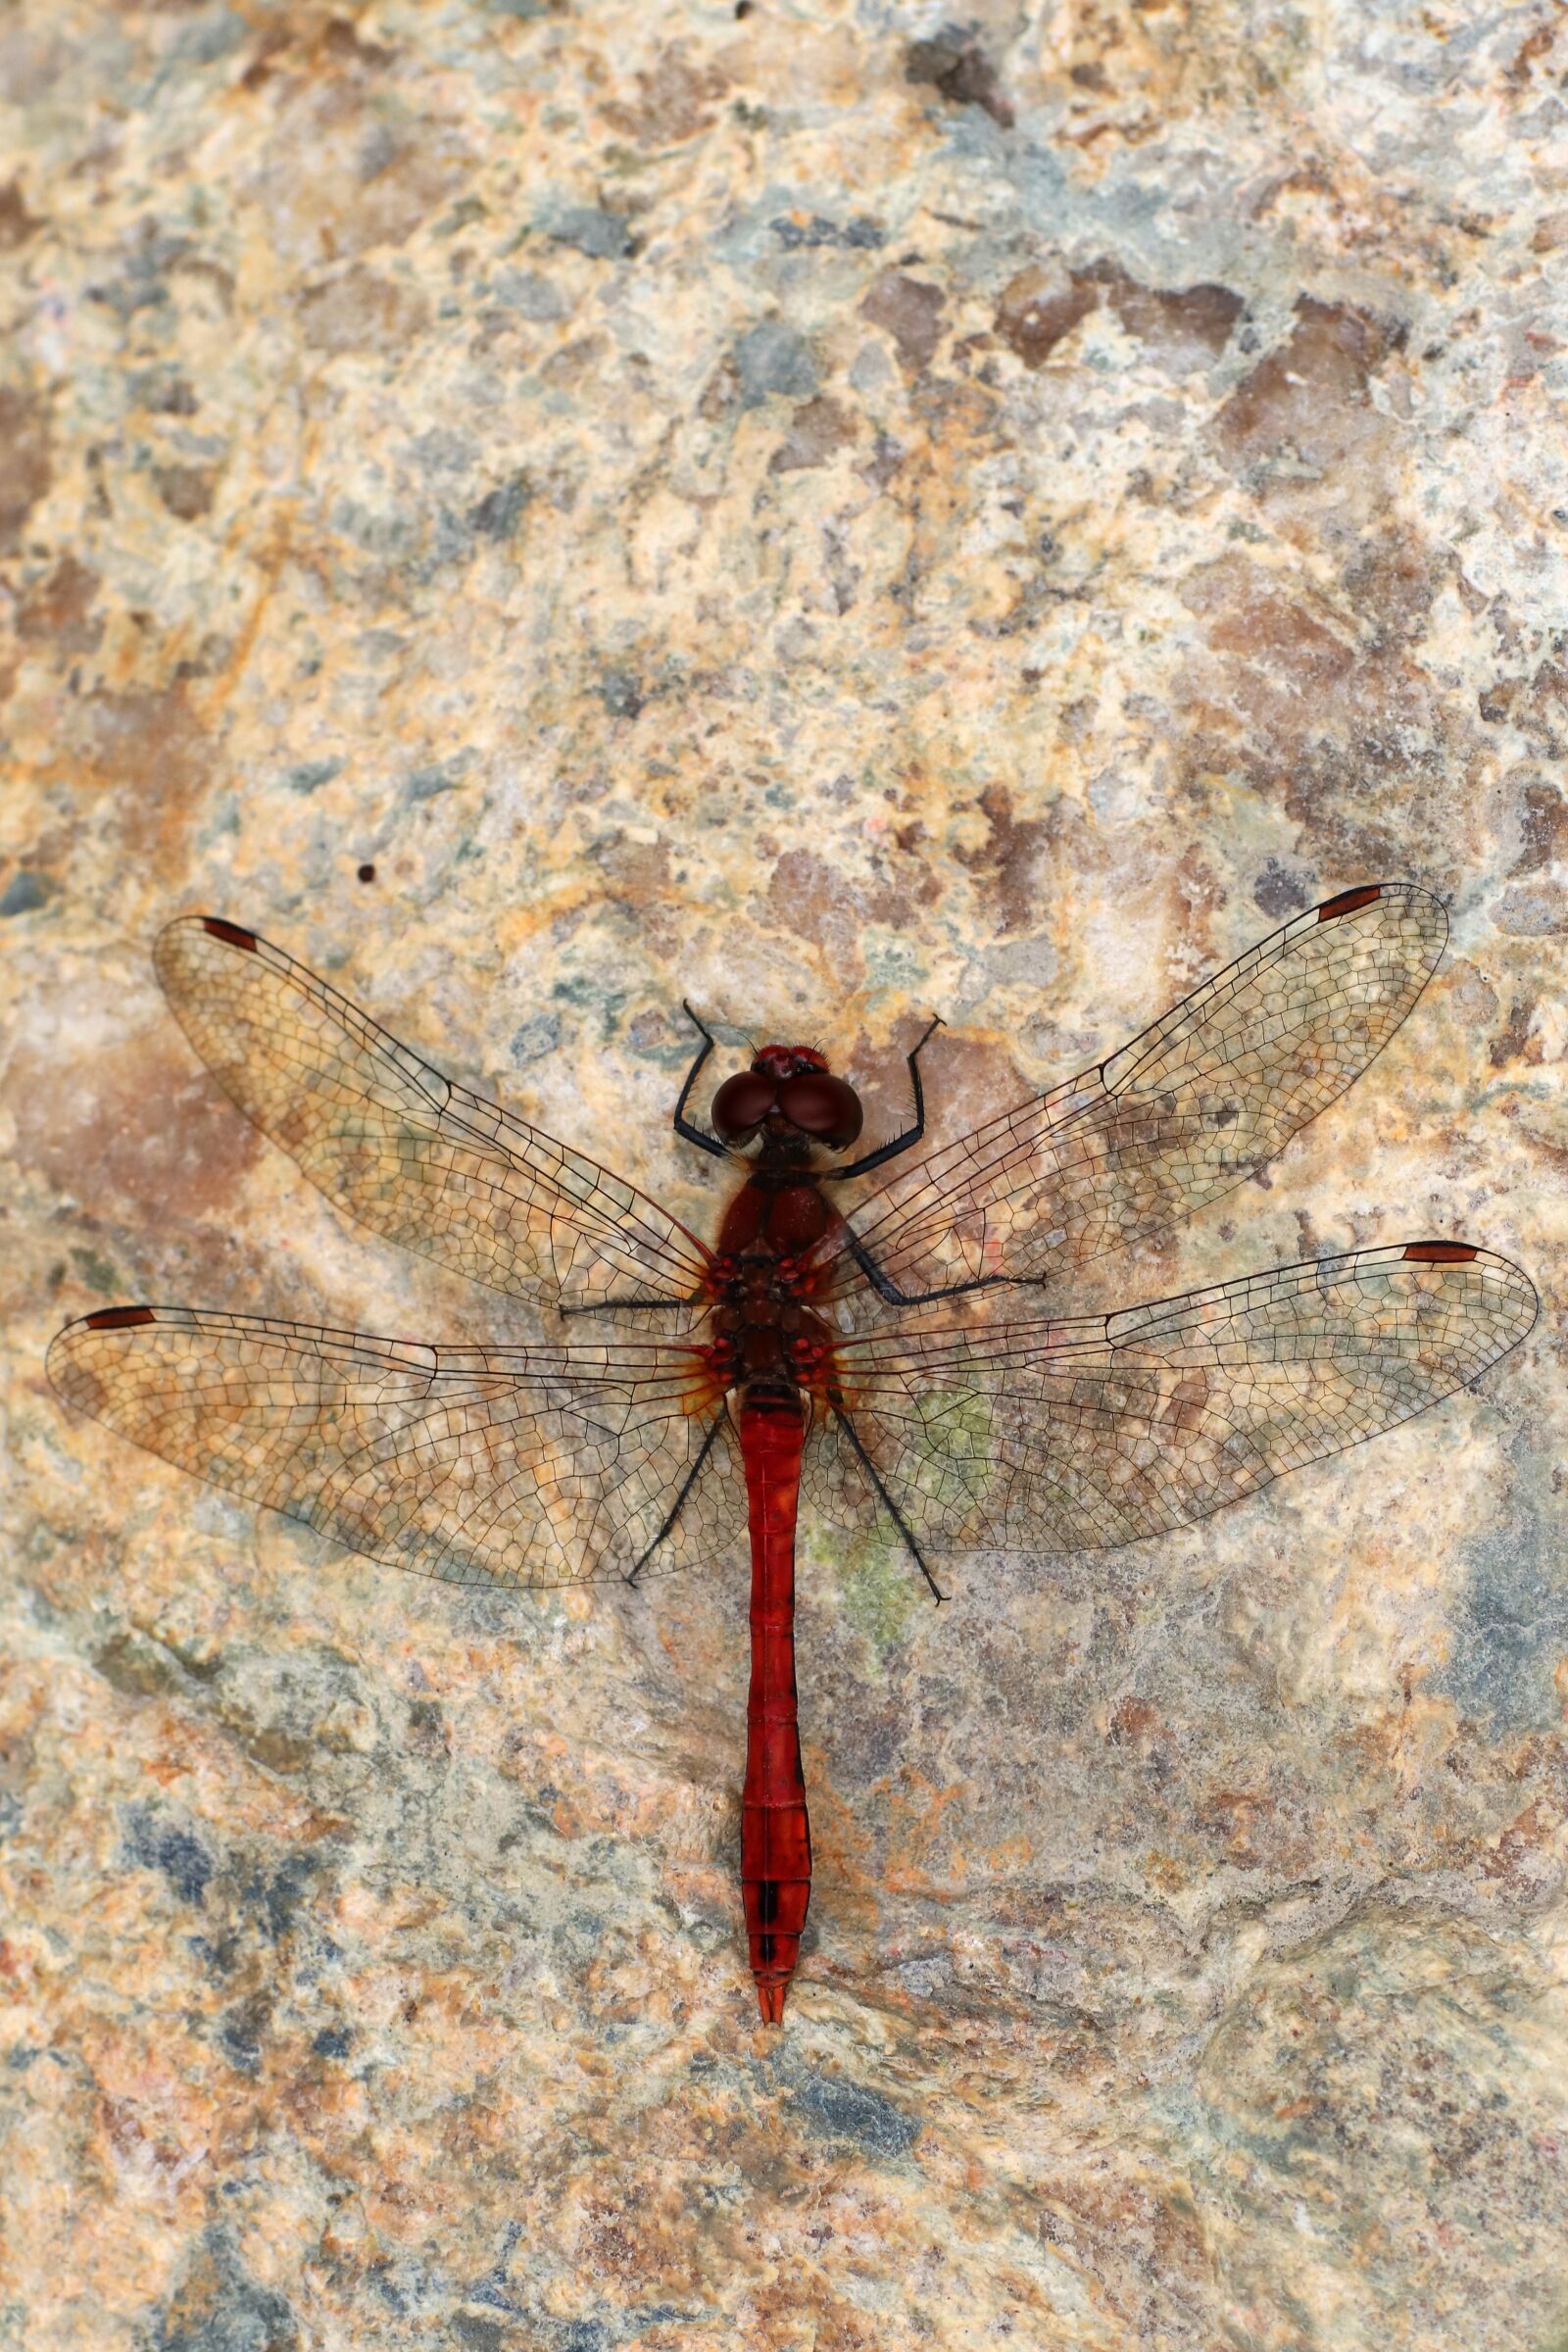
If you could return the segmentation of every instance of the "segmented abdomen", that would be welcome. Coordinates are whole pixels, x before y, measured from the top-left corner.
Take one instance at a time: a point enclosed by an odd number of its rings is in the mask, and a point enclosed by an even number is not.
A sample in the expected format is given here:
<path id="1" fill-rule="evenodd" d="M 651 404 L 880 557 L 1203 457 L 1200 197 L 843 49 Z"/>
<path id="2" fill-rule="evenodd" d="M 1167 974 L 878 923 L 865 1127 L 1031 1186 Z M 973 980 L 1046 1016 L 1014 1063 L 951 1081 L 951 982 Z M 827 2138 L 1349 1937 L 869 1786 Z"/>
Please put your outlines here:
<path id="1" fill-rule="evenodd" d="M 763 2022 L 781 2023 L 788 1984 L 796 1966 L 810 1890 L 810 1839 L 799 1740 L 794 1648 L 794 1563 L 796 1524 L 807 1411 L 804 1398 L 743 1398 L 739 1413 L 739 1437 L 747 1483 L 752 1558 L 752 1670 L 748 1705 L 748 1742 L 742 1812 L 742 1886 L 752 1966 Z"/>

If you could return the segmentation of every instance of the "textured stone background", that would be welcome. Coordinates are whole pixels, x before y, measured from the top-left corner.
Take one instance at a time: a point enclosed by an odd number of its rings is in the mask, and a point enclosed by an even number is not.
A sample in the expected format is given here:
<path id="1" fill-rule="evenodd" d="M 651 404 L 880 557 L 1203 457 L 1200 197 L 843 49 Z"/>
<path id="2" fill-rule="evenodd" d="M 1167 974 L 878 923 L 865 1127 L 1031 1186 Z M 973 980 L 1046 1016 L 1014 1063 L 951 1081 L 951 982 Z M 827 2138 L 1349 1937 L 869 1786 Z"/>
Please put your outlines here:
<path id="1" fill-rule="evenodd" d="M 455 2345 L 472 2352 L 902 2352 L 908 2346 L 1560 2352 L 1568 2344 L 1562 1307 L 1568 1227 L 1564 325 L 1568 34 L 1551 0 L 1066 0 L 1058 7 L 793 0 L 660 9 L 621 0 L 120 6 L 15 0 L 0 20 L 0 686 L 5 753 L 7 1542 L 0 1729 L 6 2152 L 0 2339 L 35 2352 Z M 1536 1335 L 1478 1394 L 1191 1534 L 1107 1559 L 969 1566 L 940 1618 L 879 1541 L 805 1566 L 801 1657 L 818 1865 L 811 1944 L 782 2036 L 760 2032 L 736 1925 L 745 1594 L 705 1581 L 499 1604 L 373 1572 L 63 1417 L 41 1376 L 49 1331 L 98 1302 L 142 1296 L 439 1336 L 506 1334 L 506 1305 L 348 1230 L 205 1079 L 154 991 L 147 947 L 172 912 L 220 909 L 276 938 L 437 1060 L 710 1222 L 718 1197 L 667 1135 L 686 992 L 739 1027 L 821 1038 L 895 1116 L 899 1054 L 930 1008 L 950 1021 L 928 1063 L 940 1134 L 1101 1054 L 1303 902 L 1383 873 L 1451 896 L 1453 947 L 1419 1013 L 1370 1078 L 1251 1188 L 1093 1294 L 1127 1299 L 1348 1244 L 1458 1231 L 1520 1258 L 1544 1294 Z"/>

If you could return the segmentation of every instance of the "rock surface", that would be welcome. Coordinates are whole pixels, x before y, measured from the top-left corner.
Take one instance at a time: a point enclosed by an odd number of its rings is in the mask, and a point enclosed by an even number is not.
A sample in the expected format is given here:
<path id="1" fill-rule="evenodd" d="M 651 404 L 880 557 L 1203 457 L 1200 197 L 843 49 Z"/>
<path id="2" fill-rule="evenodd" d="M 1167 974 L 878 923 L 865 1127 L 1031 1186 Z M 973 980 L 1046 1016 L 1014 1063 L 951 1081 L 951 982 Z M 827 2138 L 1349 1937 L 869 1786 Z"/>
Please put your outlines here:
<path id="1" fill-rule="evenodd" d="M 1563 1308 L 1568 481 L 1562 299 L 1566 34 L 1554 8 L 1111 1 L 1091 11 L 766 0 L 670 10 L 565 2 L 115 6 L 19 0 L 0 26 L 0 594 L 9 1474 L 0 1705 L 0 1990 L 6 2144 L 0 2338 L 37 2352 L 457 2345 L 477 2352 L 901 2352 L 917 2345 L 1090 2352 L 1563 2352 L 1568 2186 Z M 1301 905 L 1381 873 L 1449 897 L 1453 943 L 1420 1011 L 1368 1078 L 1245 1192 L 1102 1285 L 1108 1301 L 1407 1233 L 1466 1233 L 1526 1264 L 1544 1296 L 1535 1336 L 1474 1395 L 1187 1534 L 1106 1558 L 967 1563 L 939 1615 L 884 1544 L 808 1547 L 800 1643 L 818 1866 L 809 1949 L 781 2034 L 757 2026 L 735 1893 L 746 1594 L 720 1582 L 485 1600 L 378 1572 L 65 1418 L 41 1375 L 49 1332 L 98 1303 L 145 1297 L 442 1338 L 506 1336 L 507 1305 L 353 1232 L 223 1102 L 165 1011 L 147 963 L 157 927 L 195 906 L 258 926 L 438 1062 L 712 1226 L 720 1194 L 667 1132 L 693 1001 L 741 1031 L 819 1038 L 891 1122 L 916 1020 L 945 1015 L 927 1069 L 939 1136 L 1094 1058 Z"/>

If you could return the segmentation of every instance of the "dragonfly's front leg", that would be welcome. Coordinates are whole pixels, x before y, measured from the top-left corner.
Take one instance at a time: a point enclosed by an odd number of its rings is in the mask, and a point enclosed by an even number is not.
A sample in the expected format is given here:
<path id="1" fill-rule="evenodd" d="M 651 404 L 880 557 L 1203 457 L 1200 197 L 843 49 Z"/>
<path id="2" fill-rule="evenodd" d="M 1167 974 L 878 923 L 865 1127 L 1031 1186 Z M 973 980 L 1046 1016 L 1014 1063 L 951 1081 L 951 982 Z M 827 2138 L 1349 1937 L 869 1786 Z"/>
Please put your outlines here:
<path id="1" fill-rule="evenodd" d="M 676 1134 L 710 1155 L 727 1156 L 726 1148 L 715 1138 L 704 1132 L 685 1116 L 685 1108 L 696 1080 L 714 1048 L 715 1040 L 688 1003 L 683 1001 L 683 1007 L 703 1041 L 687 1074 L 674 1109 L 672 1123 Z"/>
<path id="2" fill-rule="evenodd" d="M 906 1057 L 913 1103 L 913 1121 L 906 1130 L 849 1166 L 823 1171 L 823 1181 L 838 1182 L 862 1175 L 910 1148 L 923 1137 L 925 1128 L 923 1090 L 919 1069 L 919 1055 L 937 1027 L 943 1025 L 939 1016 L 935 1016 Z"/>

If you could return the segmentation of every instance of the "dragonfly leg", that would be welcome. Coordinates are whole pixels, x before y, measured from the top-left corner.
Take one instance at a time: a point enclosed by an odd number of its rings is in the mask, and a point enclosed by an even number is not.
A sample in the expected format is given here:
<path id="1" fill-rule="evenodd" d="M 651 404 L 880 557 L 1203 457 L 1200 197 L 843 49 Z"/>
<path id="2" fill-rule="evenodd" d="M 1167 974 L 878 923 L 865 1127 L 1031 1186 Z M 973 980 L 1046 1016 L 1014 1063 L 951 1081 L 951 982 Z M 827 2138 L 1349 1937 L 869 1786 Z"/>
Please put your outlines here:
<path id="1" fill-rule="evenodd" d="M 866 1451 L 850 1416 L 837 1398 L 831 1398 L 832 1409 L 909 1553 L 920 1570 L 934 1597 L 939 1604 L 947 1597 L 938 1587 L 911 1530 Z"/>
<path id="2" fill-rule="evenodd" d="M 579 1303 L 561 1303 L 557 1310 L 564 1317 L 583 1314 L 594 1315 L 614 1309 L 670 1310 L 705 1306 L 708 1302 L 704 1298 L 617 1298 Z"/>
<path id="3" fill-rule="evenodd" d="M 726 1148 L 713 1137 L 704 1132 L 685 1116 L 686 1104 L 698 1076 L 714 1047 L 714 1039 L 687 1001 L 683 1001 L 683 1008 L 698 1031 L 703 1042 L 687 1074 L 674 1109 L 672 1124 L 677 1135 L 711 1155 L 727 1156 Z"/>
<path id="4" fill-rule="evenodd" d="M 861 1241 L 851 1232 L 846 1240 L 850 1252 L 877 1294 L 885 1302 L 903 1307 L 916 1305 L 999 1287 L 1038 1288 L 1040 1286 L 1003 1275 L 984 1275 L 954 1284 L 910 1293 L 904 1292 L 878 1265 Z"/>
<path id="5" fill-rule="evenodd" d="M 913 1108 L 913 1123 L 902 1133 L 848 1166 L 825 1171 L 825 1179 L 839 1181 L 862 1175 L 911 1147 L 924 1136 L 925 1119 L 922 1084 L 918 1065 L 920 1053 L 937 1027 L 943 1025 L 939 1016 L 935 1016 L 906 1058 L 911 1086 Z"/>
<path id="6" fill-rule="evenodd" d="M 710 1426 L 697 1455 L 681 1485 L 672 1504 L 658 1532 L 623 1579 L 623 1583 L 635 1588 L 642 1571 L 661 1544 L 669 1536 L 690 1494 L 699 1477 L 726 1415 L 720 1411 Z"/>

